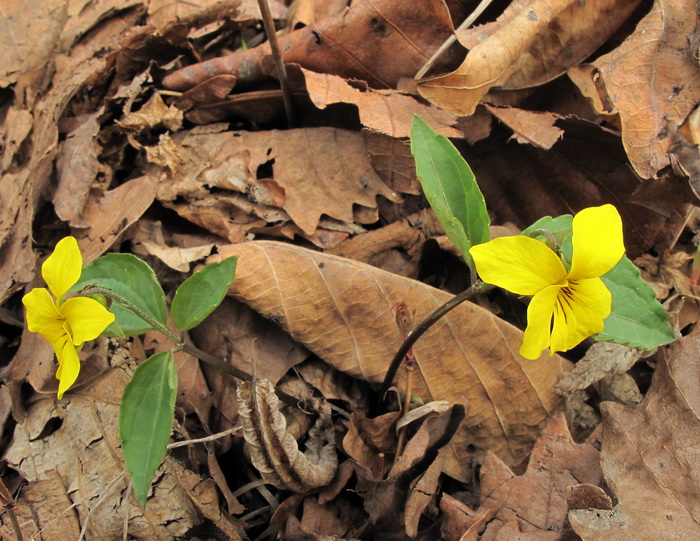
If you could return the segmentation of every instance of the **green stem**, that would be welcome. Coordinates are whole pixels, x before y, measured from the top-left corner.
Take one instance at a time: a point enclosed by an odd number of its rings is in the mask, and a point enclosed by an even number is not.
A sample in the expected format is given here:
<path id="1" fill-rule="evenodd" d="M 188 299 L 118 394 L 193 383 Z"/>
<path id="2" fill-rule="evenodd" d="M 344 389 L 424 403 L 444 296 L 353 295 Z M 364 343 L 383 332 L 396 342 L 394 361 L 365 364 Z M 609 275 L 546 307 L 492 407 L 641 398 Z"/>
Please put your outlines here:
<path id="1" fill-rule="evenodd" d="M 184 343 L 177 335 L 168 328 L 147 314 L 137 306 L 124 297 L 109 289 L 97 286 L 91 286 L 82 292 L 82 295 L 88 296 L 98 294 L 111 299 L 119 303 L 137 315 L 155 329 L 164 335 L 179 349 L 241 380 L 250 381 L 253 379 L 251 375 L 233 366 L 221 359 L 198 348 L 193 345 Z"/>

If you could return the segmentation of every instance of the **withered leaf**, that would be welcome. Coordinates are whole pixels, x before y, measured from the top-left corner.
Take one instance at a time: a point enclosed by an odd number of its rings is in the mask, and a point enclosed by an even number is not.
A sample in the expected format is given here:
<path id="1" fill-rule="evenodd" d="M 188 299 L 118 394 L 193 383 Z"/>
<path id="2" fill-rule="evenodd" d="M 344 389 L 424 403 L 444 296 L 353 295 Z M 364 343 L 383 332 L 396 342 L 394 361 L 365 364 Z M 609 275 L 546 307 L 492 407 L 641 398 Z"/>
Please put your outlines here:
<path id="1" fill-rule="evenodd" d="M 559 538 L 567 516 L 566 488 L 584 482 L 593 484 L 601 482 L 602 474 L 599 465 L 599 450 L 590 443 L 576 444 L 571 437 L 563 414 L 556 414 L 536 441 L 525 475 L 517 476 L 492 453 L 487 453 L 481 468 L 481 505 L 478 511 L 471 513 L 475 518 L 488 510 L 496 510 L 480 539 L 484 541 L 494 541 L 498 539 L 524 539 L 523 532 L 532 535 L 532 539 L 555 540 Z"/>
<path id="2" fill-rule="evenodd" d="M 255 221 L 256 215 L 271 221 L 283 219 L 288 215 L 303 232 L 312 236 L 323 214 L 338 220 L 349 222 L 356 220 L 353 205 L 376 209 L 376 197 L 380 194 L 391 200 L 398 200 L 398 195 L 386 186 L 373 170 L 368 158 L 363 137 L 360 133 L 330 128 L 317 128 L 280 131 L 242 132 L 199 135 L 181 132 L 173 136 L 182 164 L 175 179 L 160 184 L 157 197 L 200 225 L 221 236 L 234 240 L 242 240 L 243 234 L 234 235 L 227 231 L 232 221 L 239 221 L 245 230 L 265 224 Z M 232 215 L 231 207 L 237 207 L 244 215 Z M 178 198 L 187 200 L 187 205 L 176 204 Z M 270 215 L 277 207 L 286 212 Z"/>
<path id="3" fill-rule="evenodd" d="M 123 390 L 135 368 L 135 363 L 131 361 L 117 369 L 109 370 L 91 386 L 72 390 L 58 405 L 53 394 L 39 395 L 30 408 L 25 422 L 16 426 L 13 440 L 6 454 L 7 463 L 30 483 L 46 478 L 51 470 L 56 470 L 62 479 L 65 490 L 77 510 L 80 522 L 89 538 L 121 538 L 124 526 L 124 513 L 129 513 L 129 532 L 135 537 L 153 539 L 171 538 L 183 535 L 192 527 L 201 522 L 197 511 L 177 479 L 167 461 L 160 469 L 149 500 L 146 514 L 126 493 L 129 482 L 124 467 L 118 434 L 119 406 Z M 209 487 L 209 498 L 217 498 L 214 487 Z"/>
<path id="4" fill-rule="evenodd" d="M 697 5 L 693 0 L 656 0 L 651 10 L 622 45 L 588 65 L 573 68 L 568 72 L 571 78 L 592 101 L 598 112 L 606 114 L 619 114 L 622 126 L 622 135 L 625 149 L 636 172 L 643 178 L 653 178 L 658 171 L 669 164 L 668 150 L 673 143 L 677 129 L 700 101 L 700 67 L 697 60 L 698 48 L 691 51 L 689 37 L 698 31 L 698 17 L 694 15 Z"/>
<path id="5" fill-rule="evenodd" d="M 253 464 L 260 472 L 263 479 L 276 487 L 302 493 L 327 485 L 333 479 L 337 466 L 337 458 L 335 450 L 335 435 L 330 415 L 330 407 L 326 404 L 316 423 L 310 430 L 305 454 L 300 451 L 296 440 L 287 430 L 286 421 L 279 409 L 279 401 L 270 380 L 261 379 L 254 382 L 239 382 L 237 389 L 239 404 L 239 413 L 242 420 L 245 439 L 251 450 L 251 459 Z"/>
<path id="6" fill-rule="evenodd" d="M 607 0 L 595 2 L 581 2 L 577 0 L 517 0 L 510 4 L 498 21 L 469 31 L 463 35 L 463 42 L 470 50 L 462 65 L 452 73 L 422 81 L 418 86 L 419 92 L 433 103 L 446 110 L 461 115 L 471 115 L 482 97 L 494 86 L 513 89 L 540 85 L 564 73 L 567 68 L 581 61 L 610 37 L 628 17 L 639 2 L 627 0 Z"/>
<path id="7" fill-rule="evenodd" d="M 697 327 L 692 333 L 671 345 L 663 354 L 654 374 L 652 384 L 644 401 L 636 409 L 604 401 L 601 409 L 603 413 L 601 463 L 606 482 L 619 502 L 612 510 L 570 510 L 569 519 L 574 530 L 585 541 L 624 541 L 642 538 L 694 539 L 700 537 L 700 449 L 697 443 L 700 439 L 700 387 L 698 376 L 700 365 L 699 331 Z"/>
<path id="8" fill-rule="evenodd" d="M 457 121 L 457 117 L 445 111 L 426 106 L 410 96 L 396 91 L 363 89 L 364 91 L 350 85 L 348 81 L 336 75 L 318 73 L 301 68 L 309 97 L 318 108 L 323 109 L 334 103 L 347 103 L 357 106 L 362 125 L 371 130 L 396 138 L 409 137 L 411 133 L 411 127 L 414 115 L 418 115 L 430 125 L 438 133 L 447 137 L 462 137 L 462 132 L 452 127 Z"/>
<path id="9" fill-rule="evenodd" d="M 365 80 L 375 88 L 396 87 L 400 78 L 413 76 L 452 31 L 450 14 L 443 0 L 428 0 L 416 3 L 409 3 L 402 0 L 353 1 L 348 10 L 290 33 L 280 39 L 286 63 L 297 63 L 310 70 Z M 169 75 L 162 81 L 166 87 L 176 90 L 186 90 L 215 75 L 228 74 L 236 76 L 240 82 L 253 82 L 261 79 L 265 73 L 263 63 L 270 54 L 269 43 L 254 48 L 197 64 Z M 456 12 L 464 9 L 457 3 Z"/>
<path id="10" fill-rule="evenodd" d="M 231 294 L 277 322 L 295 338 L 335 368 L 375 384 L 381 383 L 390 361 L 402 340 L 391 308 L 402 299 L 415 313 L 415 320 L 422 320 L 449 299 L 450 295 L 419 282 L 389 273 L 354 261 L 273 242 L 261 241 L 222 247 L 210 261 L 236 254 L 240 256 Z M 540 427 L 559 405 L 560 399 L 553 390 L 558 377 L 569 365 L 562 357 L 545 355 L 536 361 L 526 361 L 517 354 L 523 333 L 475 304 L 464 303 L 438 322 L 414 347 L 418 368 L 415 373 L 415 393 L 425 400 L 447 400 L 453 403 L 469 403 L 472 411 L 454 438 L 445 462 L 445 471 L 460 479 L 468 478 L 469 444 L 494 451 L 509 464 L 517 463 L 528 453 Z"/>

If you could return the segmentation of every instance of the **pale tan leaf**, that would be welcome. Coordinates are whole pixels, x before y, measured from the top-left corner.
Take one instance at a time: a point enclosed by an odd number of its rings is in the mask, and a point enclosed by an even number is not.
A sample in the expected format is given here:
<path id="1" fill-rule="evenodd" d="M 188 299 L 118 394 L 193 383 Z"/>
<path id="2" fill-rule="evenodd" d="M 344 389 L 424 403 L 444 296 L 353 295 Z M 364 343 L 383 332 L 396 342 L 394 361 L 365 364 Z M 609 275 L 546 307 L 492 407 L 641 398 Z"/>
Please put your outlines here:
<path id="1" fill-rule="evenodd" d="M 467 31 L 463 37 L 463 42 L 470 50 L 462 65 L 453 73 L 421 81 L 418 86 L 420 94 L 443 109 L 461 115 L 471 115 L 482 97 L 493 87 L 515 89 L 540 85 L 564 73 L 566 69 L 580 62 L 610 37 L 629 16 L 639 2 L 635 0 L 608 0 L 593 2 L 581 2 L 577 0 L 518 0 L 512 2 L 496 22 Z"/>
<path id="2" fill-rule="evenodd" d="M 376 209 L 376 195 L 382 195 L 391 200 L 398 200 L 398 195 L 386 186 L 374 171 L 368 158 L 363 137 L 360 133 L 330 128 L 316 128 L 279 131 L 243 132 L 196 135 L 182 132 L 173 136 L 183 163 L 177 177 L 160 185 L 157 197 L 196 223 L 230 240 L 242 240 L 244 232 L 253 227 L 264 225 L 255 219 L 261 217 L 268 222 L 282 220 L 288 216 L 306 234 L 313 235 L 323 214 L 340 221 L 353 222 L 357 218 L 353 206 Z M 235 236 L 229 229 L 238 224 L 241 230 Z M 178 198 L 187 200 L 188 205 L 177 204 Z"/>
<path id="3" fill-rule="evenodd" d="M 559 116 L 553 113 L 536 112 L 508 107 L 504 108 L 486 105 L 486 109 L 503 123 L 514 131 L 513 137 L 520 143 L 528 143 L 545 150 L 549 149 L 564 135 L 564 131 L 554 125 Z"/>
<path id="4" fill-rule="evenodd" d="M 124 523 L 124 513 L 129 513 L 129 532 L 135 537 L 153 539 L 169 539 L 183 535 L 192 527 L 201 521 L 195 508 L 167 464 L 159 469 L 146 512 L 141 509 L 133 496 L 127 498 L 128 476 L 125 471 L 120 446 L 118 423 L 120 398 L 136 364 L 132 361 L 107 372 L 91 386 L 72 390 L 57 404 L 54 393 L 38 395 L 29 411 L 25 422 L 16 426 L 12 443 L 7 452 L 6 458 L 9 466 L 16 470 L 30 483 L 46 478 L 49 471 L 55 470 L 59 473 L 71 503 L 76 505 L 81 527 L 87 526 L 86 535 L 91 539 L 121 539 Z M 115 354 L 112 362 L 118 362 L 119 356 Z"/>
<path id="5" fill-rule="evenodd" d="M 424 120 L 438 133 L 447 137 L 462 137 L 463 133 L 451 126 L 457 123 L 457 117 L 445 111 L 424 105 L 411 96 L 396 91 L 364 89 L 360 90 L 341 77 L 329 74 L 316 72 L 301 68 L 309 96 L 318 108 L 325 109 L 328 105 L 336 103 L 345 103 L 357 106 L 362 125 L 371 130 L 396 138 L 409 137 L 414 115 L 418 115 Z"/>
<path id="6" fill-rule="evenodd" d="M 326 403 L 325 410 L 309 432 L 309 438 L 305 454 L 300 451 L 296 440 L 287 430 L 286 420 L 279 410 L 279 401 L 269 380 L 262 379 L 255 382 L 239 382 L 237 388 L 240 415 L 242 420 L 245 439 L 251 450 L 251 460 L 265 481 L 280 488 L 302 493 L 327 485 L 332 479 L 337 468 L 337 457 L 335 451 L 335 435 L 330 416 L 330 408 Z"/>
<path id="7" fill-rule="evenodd" d="M 678 128 L 700 101 L 700 67 L 697 60 L 697 49 L 693 52 L 689 47 L 689 37 L 698 32 L 697 4 L 692 0 L 656 0 L 651 10 L 622 45 L 592 63 L 569 70 L 569 76 L 592 101 L 600 113 L 620 115 L 623 142 L 629 158 L 636 172 L 643 178 L 653 178 L 658 171 L 670 163 L 668 153 Z"/>
<path id="8" fill-rule="evenodd" d="M 700 349 L 697 344 L 700 333 L 697 328 L 692 333 L 673 344 L 663 354 L 662 359 L 657 366 L 652 384 L 644 401 L 636 409 L 604 401 L 602 406 L 603 418 L 601 464 L 606 482 L 619 503 L 611 510 L 570 510 L 569 519 L 574 530 L 585 541 L 631 541 L 637 539 L 700 539 L 700 395 L 698 375 L 700 371 Z"/>
<path id="9" fill-rule="evenodd" d="M 240 256 L 231 294 L 278 323 L 294 337 L 335 368 L 375 384 L 381 383 L 391 359 L 402 340 L 391 308 L 402 299 L 416 313 L 415 320 L 420 321 L 449 299 L 450 295 L 419 282 L 398 276 L 357 262 L 273 242 L 253 242 L 222 247 L 212 261 L 235 254 Z M 560 357 L 544 355 L 536 361 L 528 361 L 518 355 L 523 333 L 477 305 L 464 303 L 438 322 L 414 347 L 418 367 L 415 378 L 415 393 L 425 400 L 447 400 L 453 403 L 470 403 L 472 412 L 454 438 L 444 467 L 449 474 L 462 479 L 468 476 L 469 444 L 494 451 L 509 464 L 518 463 L 530 450 L 539 429 L 559 404 L 560 399 L 554 391 L 555 382 L 569 364 Z"/>

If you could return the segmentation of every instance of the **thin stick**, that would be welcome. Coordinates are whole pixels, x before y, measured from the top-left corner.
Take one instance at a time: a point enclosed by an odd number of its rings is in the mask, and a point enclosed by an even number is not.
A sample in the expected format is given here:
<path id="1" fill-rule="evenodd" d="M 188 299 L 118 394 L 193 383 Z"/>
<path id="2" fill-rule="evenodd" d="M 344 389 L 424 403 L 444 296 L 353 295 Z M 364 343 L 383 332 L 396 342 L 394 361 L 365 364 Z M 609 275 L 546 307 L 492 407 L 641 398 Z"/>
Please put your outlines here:
<path id="1" fill-rule="evenodd" d="M 207 442 L 222 438 L 233 433 L 241 430 L 242 426 L 237 426 L 232 428 L 225 431 L 210 435 L 205 437 L 176 442 L 167 445 L 168 450 L 188 445 L 199 443 Z"/>
<path id="2" fill-rule="evenodd" d="M 435 62 L 456 40 L 456 35 L 464 29 L 470 27 L 473 23 L 490 4 L 493 0 L 483 0 L 472 13 L 458 28 L 440 47 L 420 69 L 416 74 L 414 78 L 416 80 L 420 79 L 428 72 Z"/>
<path id="3" fill-rule="evenodd" d="M 281 87 L 283 100 L 289 128 L 295 127 L 296 123 L 286 69 L 283 61 L 281 49 L 279 45 L 272 15 L 267 0 L 258 0 L 258 2 L 262 16 L 264 27 L 269 40 L 273 57 L 275 62 L 277 74 Z"/>

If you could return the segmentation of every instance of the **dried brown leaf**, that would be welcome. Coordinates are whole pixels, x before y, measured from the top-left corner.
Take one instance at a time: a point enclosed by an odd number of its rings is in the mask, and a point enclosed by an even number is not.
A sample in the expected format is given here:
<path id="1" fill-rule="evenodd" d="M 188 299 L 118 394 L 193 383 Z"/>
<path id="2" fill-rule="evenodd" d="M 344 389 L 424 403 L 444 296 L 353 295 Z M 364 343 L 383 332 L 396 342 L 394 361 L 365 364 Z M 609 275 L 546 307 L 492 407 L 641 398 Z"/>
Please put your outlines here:
<path id="1" fill-rule="evenodd" d="M 495 513 L 479 539 L 486 541 L 501 539 L 520 539 L 555 540 L 559 539 L 567 517 L 566 490 L 568 486 L 583 483 L 598 484 L 602 477 L 599 464 L 599 450 L 590 443 L 576 444 L 571 437 L 563 414 L 556 414 L 536 441 L 525 475 L 517 476 L 492 453 L 487 453 L 480 472 L 481 507 L 472 516 L 477 516 L 483 511 L 495 509 Z"/>
<path id="2" fill-rule="evenodd" d="M 577 0 L 517 0 L 512 2 L 497 21 L 468 31 L 462 37 L 462 42 L 470 50 L 462 65 L 452 73 L 419 82 L 418 89 L 422 95 L 441 108 L 459 115 L 471 115 L 482 97 L 493 87 L 516 89 L 540 85 L 560 75 L 594 51 L 616 31 L 635 9 L 638 0 L 608 0 L 593 2 L 581 2 Z"/>
<path id="3" fill-rule="evenodd" d="M 251 460 L 265 481 L 280 488 L 302 493 L 327 485 L 333 479 L 337 466 L 337 457 L 335 451 L 335 435 L 330 416 L 330 407 L 326 404 L 324 411 L 310 431 L 305 454 L 300 451 L 296 440 L 287 430 L 287 423 L 279 408 L 279 401 L 269 380 L 262 379 L 255 382 L 239 382 L 237 388 L 239 411 L 243 425 L 244 436 L 251 451 Z"/>
<path id="4" fill-rule="evenodd" d="M 292 32 L 280 39 L 286 63 L 297 63 L 310 70 L 364 80 L 376 88 L 394 88 L 401 77 L 412 77 L 452 32 L 452 24 L 449 12 L 443 0 L 428 0 L 417 3 L 409 3 L 402 0 L 353 1 L 349 9 L 335 16 Z M 236 76 L 240 82 L 256 82 L 265 75 L 264 61 L 270 56 L 269 43 L 254 48 L 190 66 L 167 76 L 163 81 L 165 87 L 177 90 L 186 90 L 215 75 L 228 74 Z M 463 7 L 458 4 L 455 10 L 460 11 Z"/>
<path id="5" fill-rule="evenodd" d="M 23 488 L 21 494 L 14 505 L 14 512 L 17 516 L 24 539 L 37 539 L 41 541 L 64 541 L 68 539 L 78 539 L 80 535 L 80 525 L 77 512 L 73 507 L 60 474 L 55 470 L 47 470 L 45 474 L 45 478 L 32 482 Z M 3 519 L 4 525 L 0 527 L 0 538 L 10 540 L 17 539 L 5 515 Z"/>
<path id="6" fill-rule="evenodd" d="M 651 10 L 638 25 L 634 33 L 628 37 L 622 45 L 592 63 L 569 70 L 569 76 L 593 102 L 599 113 L 620 115 L 623 143 L 633 167 L 642 178 L 651 178 L 670 163 L 668 153 L 678 128 L 700 101 L 700 66 L 697 60 L 697 38 L 693 49 L 691 36 L 698 33 L 698 17 L 694 0 L 656 0 Z"/>
<path id="7" fill-rule="evenodd" d="M 550 149 L 563 135 L 565 131 L 553 125 L 560 116 L 553 113 L 536 112 L 508 107 L 504 108 L 485 105 L 488 111 L 514 131 L 513 137 L 520 143 L 528 143 L 545 150 Z"/>
<path id="8" fill-rule="evenodd" d="M 328 363 L 349 374 L 376 384 L 381 383 L 390 361 L 402 340 L 391 309 L 401 299 L 416 310 L 415 320 L 421 320 L 449 299 L 450 295 L 419 282 L 388 273 L 360 263 L 278 243 L 261 241 L 220 248 L 220 255 L 210 261 L 236 254 L 240 257 L 231 293 L 274 321 Z M 468 401 L 472 408 L 471 414 L 455 437 L 445 467 L 447 472 L 458 478 L 468 479 L 468 443 L 493 450 L 511 464 L 517 463 L 529 452 L 538 430 L 560 403 L 553 389 L 558 378 L 569 365 L 561 357 L 544 355 L 537 361 L 526 361 L 516 353 L 522 338 L 522 332 L 475 304 L 464 303 L 438 322 L 414 347 L 418 368 L 415 373 L 415 393 L 427 401 L 439 399 L 457 403 Z"/>
<path id="9" fill-rule="evenodd" d="M 183 164 L 176 179 L 160 184 L 158 199 L 173 207 L 187 218 L 217 234 L 231 240 L 242 240 L 244 232 L 254 226 L 265 225 L 255 220 L 256 215 L 270 222 L 284 220 L 287 214 L 306 234 L 313 235 L 323 214 L 340 221 L 353 222 L 356 217 L 353 205 L 376 209 L 376 198 L 379 194 L 396 201 L 399 196 L 387 187 L 375 173 L 367 157 L 364 141 L 360 133 L 330 128 L 316 128 L 252 133 L 244 132 L 197 135 L 182 132 L 173 136 Z M 239 222 L 240 229 L 235 236 L 228 230 Z M 187 200 L 187 205 L 177 204 L 178 197 Z M 231 207 L 238 208 L 240 212 L 232 214 Z M 271 208 L 276 215 L 264 210 Z"/>
<path id="10" fill-rule="evenodd" d="M 58 407 L 53 394 L 38 395 L 29 411 L 25 422 L 15 428 L 13 441 L 7 452 L 6 461 L 30 483 L 45 478 L 51 469 L 59 473 L 71 503 L 77 506 L 81 527 L 87 527 L 86 535 L 90 538 L 121 538 L 124 522 L 124 513 L 129 513 L 129 532 L 136 537 L 155 539 L 169 539 L 183 534 L 201 521 L 196 510 L 167 463 L 157 473 L 158 482 L 153 486 L 146 513 L 127 492 L 129 481 L 124 469 L 118 433 L 119 406 L 124 387 L 130 379 L 135 365 L 132 361 L 106 373 L 89 387 L 79 389 L 66 395 Z M 213 491 L 209 497 L 217 498 Z"/>
<path id="11" fill-rule="evenodd" d="M 424 105 L 411 96 L 394 91 L 382 90 L 374 90 L 367 88 L 359 89 L 341 77 L 325 73 L 319 73 L 301 68 L 306 87 L 310 98 L 318 108 L 325 109 L 328 105 L 336 103 L 345 103 L 357 106 L 361 123 L 365 128 L 397 138 L 409 137 L 414 115 L 418 115 L 438 133 L 447 137 L 462 137 L 463 133 L 451 126 L 457 123 L 457 117 L 447 112 Z"/>
<path id="12" fill-rule="evenodd" d="M 619 503 L 611 510 L 573 510 L 569 512 L 569 519 L 574 530 L 585 541 L 603 540 L 610 541 L 641 539 L 694 539 L 700 537 L 700 449 L 697 444 L 700 438 L 700 391 L 698 383 L 700 368 L 700 349 L 697 344 L 700 333 L 697 329 L 690 335 L 680 339 L 663 352 L 662 359 L 657 366 L 651 386 L 645 399 L 637 408 L 631 408 L 608 402 L 603 403 L 601 466 L 607 483 Z"/>

